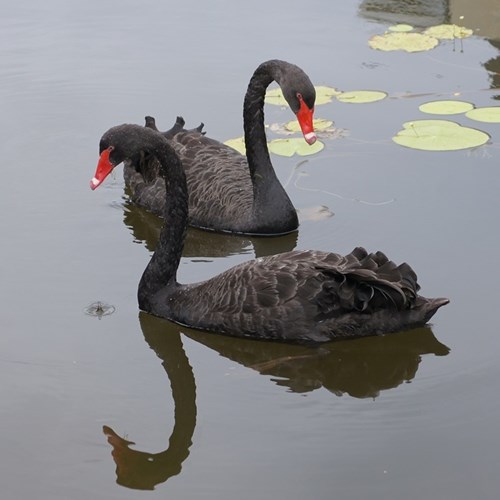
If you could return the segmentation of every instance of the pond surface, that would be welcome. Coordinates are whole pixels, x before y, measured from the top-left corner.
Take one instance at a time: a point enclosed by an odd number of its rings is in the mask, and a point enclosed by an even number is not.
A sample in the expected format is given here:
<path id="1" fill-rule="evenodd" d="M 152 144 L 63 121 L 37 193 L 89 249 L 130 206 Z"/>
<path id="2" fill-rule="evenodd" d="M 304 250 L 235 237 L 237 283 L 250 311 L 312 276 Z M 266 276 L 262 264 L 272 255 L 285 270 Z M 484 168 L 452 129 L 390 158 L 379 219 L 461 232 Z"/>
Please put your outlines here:
<path id="1" fill-rule="evenodd" d="M 402 148 L 390 140 L 406 121 L 427 118 L 417 107 L 430 100 L 457 98 L 482 106 L 497 105 L 500 61 L 499 7 L 496 1 L 463 2 L 271 2 L 259 0 L 240 5 L 236 2 L 77 1 L 2 2 L 0 80 L 3 174 L 1 205 L 1 334 L 0 338 L 2 498 L 51 500 L 164 498 L 249 499 L 494 499 L 500 489 L 500 398 L 500 337 L 498 333 L 500 125 L 475 122 L 459 114 L 451 120 L 489 132 L 492 141 L 474 150 L 435 153 Z M 260 61 L 282 58 L 301 66 L 315 83 L 345 90 L 384 90 L 390 98 L 372 104 L 358 105 L 335 102 L 316 107 L 316 117 L 333 120 L 342 137 L 326 139 L 323 152 L 307 158 L 273 156 L 274 166 L 301 216 L 299 234 L 272 240 L 233 238 L 191 230 L 180 269 L 181 282 L 202 280 L 248 258 L 291 249 L 313 248 L 344 253 L 358 245 L 386 252 L 395 262 L 408 261 L 417 272 L 424 296 L 448 296 L 452 303 L 440 310 L 429 327 L 384 337 L 334 343 L 315 348 L 232 339 L 193 331 L 139 313 L 136 298 L 137 283 L 156 243 L 160 222 L 128 204 L 120 169 L 95 193 L 87 186 L 97 163 L 98 141 L 107 128 L 124 122 L 142 123 L 145 115 L 154 115 L 160 128 L 167 130 L 179 114 L 193 127 L 203 120 L 210 136 L 224 140 L 242 135 L 242 100 L 250 76 Z M 444 42 L 428 53 L 380 52 L 368 48 L 367 40 L 397 22 L 409 22 L 421 28 L 460 18 L 476 33 L 462 43 Z M 266 106 L 266 123 L 284 123 L 292 118 L 289 110 Z"/>

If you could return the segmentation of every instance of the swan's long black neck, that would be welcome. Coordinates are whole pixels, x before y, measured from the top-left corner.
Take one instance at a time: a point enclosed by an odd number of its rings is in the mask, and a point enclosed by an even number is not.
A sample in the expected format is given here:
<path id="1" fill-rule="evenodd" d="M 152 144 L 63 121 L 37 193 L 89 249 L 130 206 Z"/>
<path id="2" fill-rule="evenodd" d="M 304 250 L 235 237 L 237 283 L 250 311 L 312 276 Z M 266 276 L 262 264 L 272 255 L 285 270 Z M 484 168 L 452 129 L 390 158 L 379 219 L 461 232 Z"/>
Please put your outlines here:
<path id="1" fill-rule="evenodd" d="M 154 153 L 161 165 L 166 187 L 166 197 L 164 217 L 164 223 L 156 250 L 144 272 L 139 285 L 138 293 L 139 305 L 142 310 L 151 311 L 151 302 L 160 291 L 175 287 L 177 270 L 181 257 L 186 233 L 188 214 L 188 194 L 185 174 L 179 159 L 170 145 L 158 134 L 158 143 L 154 149 Z"/>
<path id="2" fill-rule="evenodd" d="M 276 222 L 275 218 L 280 219 L 280 225 L 284 224 L 283 217 L 289 217 L 290 230 L 296 229 L 298 223 L 293 205 L 277 177 L 271 162 L 268 149 L 264 123 L 264 102 L 266 90 L 270 83 L 274 81 L 281 85 L 283 76 L 293 66 L 283 61 L 271 60 L 260 65 L 254 73 L 249 83 L 244 102 L 244 110 L 243 115 L 246 152 L 250 175 L 252 180 L 254 199 L 254 215 L 261 223 L 265 221 L 272 227 Z"/>
<path id="3" fill-rule="evenodd" d="M 283 65 L 288 64 L 281 61 L 274 60 L 261 64 L 255 71 L 249 83 L 244 102 L 244 109 L 243 113 L 244 123 L 244 130 L 247 158 L 251 177 L 254 185 L 263 188 L 276 180 L 276 176 L 271 162 L 268 149 L 264 124 L 264 101 L 266 90 L 270 83 L 274 81 L 280 84 Z"/>

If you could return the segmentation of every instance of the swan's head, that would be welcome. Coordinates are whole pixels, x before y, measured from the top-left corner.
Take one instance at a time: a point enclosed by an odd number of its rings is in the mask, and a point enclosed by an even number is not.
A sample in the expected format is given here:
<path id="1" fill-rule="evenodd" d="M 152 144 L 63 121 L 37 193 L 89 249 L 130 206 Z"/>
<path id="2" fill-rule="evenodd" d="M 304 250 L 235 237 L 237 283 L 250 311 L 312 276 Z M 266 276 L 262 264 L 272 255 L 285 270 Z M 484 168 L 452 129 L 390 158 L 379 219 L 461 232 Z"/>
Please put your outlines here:
<path id="1" fill-rule="evenodd" d="M 113 170 L 117 166 L 125 160 L 134 160 L 137 155 L 140 155 L 143 150 L 148 147 L 148 137 L 152 134 L 158 134 L 148 129 L 135 125 L 124 124 L 111 128 L 102 136 L 99 146 L 99 159 L 94 176 L 90 182 L 91 189 L 95 190 Z"/>
<path id="2" fill-rule="evenodd" d="M 317 139 L 316 135 L 314 131 L 313 120 L 314 108 L 316 95 L 315 88 L 306 74 L 296 66 L 295 70 L 284 76 L 280 84 L 284 96 L 293 112 L 295 113 L 305 140 L 308 144 L 312 145 Z"/>

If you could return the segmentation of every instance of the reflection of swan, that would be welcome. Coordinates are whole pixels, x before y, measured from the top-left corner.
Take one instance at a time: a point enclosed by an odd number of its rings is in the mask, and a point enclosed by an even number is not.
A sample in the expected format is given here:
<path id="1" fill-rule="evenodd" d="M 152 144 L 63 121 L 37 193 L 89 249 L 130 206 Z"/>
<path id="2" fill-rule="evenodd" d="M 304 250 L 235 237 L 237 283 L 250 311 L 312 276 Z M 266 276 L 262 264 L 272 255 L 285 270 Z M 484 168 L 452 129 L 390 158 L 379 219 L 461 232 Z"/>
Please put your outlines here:
<path id="1" fill-rule="evenodd" d="M 134 450 L 128 446 L 134 443 L 118 436 L 111 428 L 104 426 L 103 430 L 113 448 L 112 454 L 116 465 L 117 483 L 130 488 L 144 490 L 151 490 L 157 485 L 180 473 L 182 462 L 188 457 L 196 422 L 196 388 L 193 372 L 182 346 L 181 338 L 175 325 L 166 333 L 166 323 L 144 313 L 140 313 L 139 317 L 142 330 L 147 342 L 160 358 L 170 380 L 175 409 L 174 415 L 175 419 L 174 427 L 170 437 L 168 449 L 159 453 L 150 453 Z"/>
<path id="2" fill-rule="evenodd" d="M 271 377 L 278 385 L 288 387 L 291 391 L 301 393 L 309 392 L 322 387 L 339 396 L 345 393 L 357 398 L 377 397 L 381 391 L 397 387 L 402 383 L 412 380 L 415 376 L 423 355 L 428 354 L 445 357 L 449 352 L 449 348 L 438 341 L 428 326 L 391 335 L 323 344 L 318 347 L 291 345 L 276 343 L 263 343 L 259 341 L 218 336 L 183 328 L 183 333 L 198 342 L 218 352 L 223 356 Z"/>
<path id="3" fill-rule="evenodd" d="M 188 457 L 196 424 L 196 388 L 193 372 L 182 346 L 180 331 L 191 339 L 216 351 L 225 357 L 268 376 L 276 383 L 298 393 L 309 392 L 323 387 L 338 396 L 345 394 L 358 398 L 377 397 L 381 391 L 393 388 L 414 378 L 423 355 L 446 356 L 450 349 L 439 342 L 428 326 L 399 334 L 324 344 L 319 347 L 293 345 L 217 336 L 179 326 L 169 321 L 154 317 L 141 312 L 139 316 L 141 328 L 147 342 L 160 358 L 170 380 L 175 408 L 175 422 L 168 449 L 156 454 L 134 450 L 129 447 L 133 443 L 117 435 L 110 427 L 104 426 L 104 432 L 113 449 L 112 454 L 116 465 L 117 483 L 133 489 L 152 490 L 157 485 L 180 473 L 183 461 Z"/>
<path id="4" fill-rule="evenodd" d="M 297 243 L 298 232 L 293 232 L 286 235 L 270 238 L 233 235 L 232 237 L 214 232 L 208 232 L 193 228 L 188 228 L 183 254 L 184 257 L 203 258 L 225 257 L 232 255 L 250 253 L 253 247 L 255 257 L 259 257 L 293 250 Z M 146 248 L 153 252 L 157 245 L 161 229 L 163 225 L 163 220 L 127 200 L 124 204 L 124 223 L 132 232 L 136 241 L 145 243 Z"/>

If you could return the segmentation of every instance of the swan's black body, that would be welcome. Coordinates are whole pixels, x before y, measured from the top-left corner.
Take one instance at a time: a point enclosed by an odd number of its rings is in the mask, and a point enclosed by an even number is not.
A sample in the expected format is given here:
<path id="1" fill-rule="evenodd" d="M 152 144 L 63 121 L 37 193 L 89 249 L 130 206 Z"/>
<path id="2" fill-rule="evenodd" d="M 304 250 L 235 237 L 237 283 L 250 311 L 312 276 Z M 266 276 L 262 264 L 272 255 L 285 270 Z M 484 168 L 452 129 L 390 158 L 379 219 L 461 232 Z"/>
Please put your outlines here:
<path id="1" fill-rule="evenodd" d="M 415 274 L 408 264 L 395 265 L 380 252 L 369 254 L 360 247 L 346 256 L 318 251 L 295 251 L 257 259 L 238 265 L 204 282 L 185 285 L 177 283 L 176 275 L 182 252 L 188 217 L 188 194 L 185 174 L 178 157 L 166 139 L 156 131 L 134 125 L 122 125 L 113 128 L 104 134 L 100 142 L 101 162 L 109 162 L 112 168 L 125 160 L 135 161 L 145 156 L 154 155 L 159 162 L 166 186 L 164 225 L 157 248 L 140 281 L 138 293 L 139 305 L 142 310 L 187 326 L 229 335 L 274 340 L 301 342 L 322 342 L 335 339 L 382 334 L 426 323 L 439 307 L 447 303 L 448 299 L 427 299 L 416 294 L 419 288 Z"/>
<path id="2" fill-rule="evenodd" d="M 298 67 L 283 61 L 273 60 L 260 64 L 250 81 L 244 102 L 244 126 L 247 155 L 243 156 L 233 149 L 202 134 L 201 129 L 187 130 L 183 128 L 184 120 L 179 117 L 173 128 L 164 133 L 180 157 L 186 174 L 189 197 L 189 225 L 207 230 L 244 234 L 277 235 L 295 231 L 298 227 L 297 213 L 285 190 L 277 178 L 269 157 L 264 126 L 264 100 L 266 89 L 273 80 L 279 83 L 294 113 L 298 113 L 300 105 L 296 94 L 301 95 L 307 107 L 313 111 L 315 98 L 315 89 L 306 74 Z M 130 190 L 134 202 L 159 215 L 163 215 L 164 196 L 164 184 L 156 163 L 143 161 L 125 166 L 125 181 Z M 147 117 L 146 126 L 156 129 L 153 117 Z"/>

